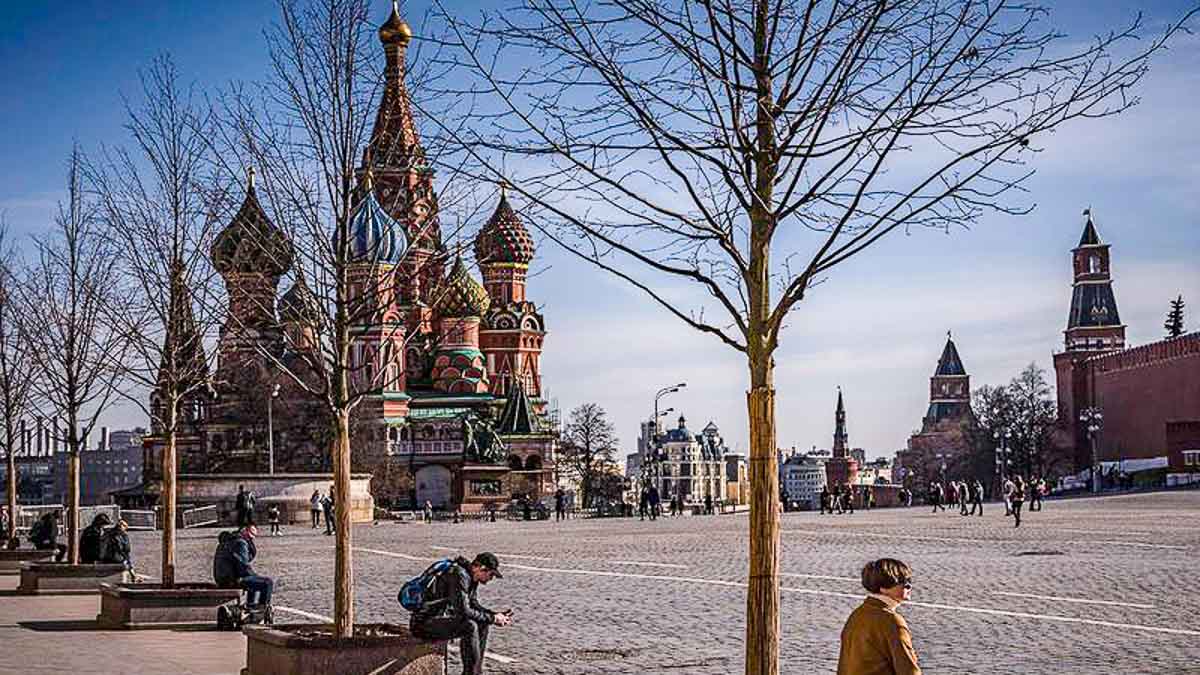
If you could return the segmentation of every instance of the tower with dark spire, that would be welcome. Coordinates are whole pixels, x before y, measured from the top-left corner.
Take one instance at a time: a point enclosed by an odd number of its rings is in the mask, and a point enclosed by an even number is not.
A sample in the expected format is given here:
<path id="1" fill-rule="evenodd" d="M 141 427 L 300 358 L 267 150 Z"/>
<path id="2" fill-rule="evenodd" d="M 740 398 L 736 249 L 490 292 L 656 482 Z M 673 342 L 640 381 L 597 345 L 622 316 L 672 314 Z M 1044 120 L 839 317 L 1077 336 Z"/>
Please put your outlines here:
<path id="1" fill-rule="evenodd" d="M 835 426 L 832 453 L 831 459 L 826 462 L 826 476 L 829 486 L 839 486 L 853 483 L 857 480 L 858 468 L 858 462 L 849 454 L 846 414 L 842 390 L 839 385 L 835 414 Z"/>
<path id="2" fill-rule="evenodd" d="M 1102 242 L 1089 208 L 1084 211 L 1086 222 L 1078 244 L 1072 251 L 1073 275 L 1073 291 L 1064 338 L 1064 351 L 1054 355 L 1057 384 L 1059 423 L 1075 441 L 1076 465 L 1089 466 L 1088 443 L 1078 419 L 1080 411 L 1091 397 L 1083 361 L 1096 356 L 1126 349 L 1125 325 L 1121 323 L 1112 286 L 1110 246 Z"/>
<path id="3" fill-rule="evenodd" d="M 946 342 L 930 381 L 929 406 L 926 414 L 922 421 L 922 434 L 959 427 L 963 422 L 970 421 L 972 414 L 970 403 L 970 380 L 951 335 L 947 331 Z"/>

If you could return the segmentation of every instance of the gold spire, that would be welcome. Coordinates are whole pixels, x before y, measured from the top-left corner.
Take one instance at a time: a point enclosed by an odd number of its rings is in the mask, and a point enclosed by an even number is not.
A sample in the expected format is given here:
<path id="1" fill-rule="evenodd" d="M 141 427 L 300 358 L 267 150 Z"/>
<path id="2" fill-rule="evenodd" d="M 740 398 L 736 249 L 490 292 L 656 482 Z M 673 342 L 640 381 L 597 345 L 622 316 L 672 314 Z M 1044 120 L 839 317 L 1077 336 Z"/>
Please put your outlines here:
<path id="1" fill-rule="evenodd" d="M 411 39 L 413 35 L 411 27 L 400 16 L 397 0 L 393 0 L 391 13 L 386 21 L 379 29 L 379 37 L 382 43 L 386 44 L 395 43 L 406 45 Z"/>

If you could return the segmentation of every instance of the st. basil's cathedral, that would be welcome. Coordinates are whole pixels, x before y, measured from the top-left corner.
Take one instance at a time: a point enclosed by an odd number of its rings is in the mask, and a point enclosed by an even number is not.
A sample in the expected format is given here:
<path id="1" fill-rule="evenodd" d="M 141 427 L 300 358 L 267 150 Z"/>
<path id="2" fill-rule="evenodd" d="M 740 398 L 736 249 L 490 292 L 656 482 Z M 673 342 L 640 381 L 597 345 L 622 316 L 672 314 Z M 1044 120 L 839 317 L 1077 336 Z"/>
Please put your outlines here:
<path id="1" fill-rule="evenodd" d="M 536 306 L 526 297 L 526 276 L 535 252 L 534 241 L 504 194 L 472 243 L 483 282 L 477 281 L 460 256 L 450 257 L 442 241 L 433 178 L 414 120 L 405 81 L 405 59 L 412 32 L 394 7 L 378 33 L 386 58 L 385 85 L 359 175 L 361 198 L 350 222 L 349 301 L 375 303 L 352 327 L 351 371 L 384 374 L 381 385 L 355 408 L 351 424 L 352 471 L 371 474 L 371 494 L 383 506 L 417 506 L 429 501 L 436 507 L 473 511 L 519 497 L 537 499 L 552 491 L 557 436 L 548 419 L 539 366 L 546 326 Z M 331 470 L 327 414 L 317 398 L 279 371 L 279 364 L 302 379 L 314 360 L 305 357 L 305 349 L 317 349 L 313 330 L 320 308 L 295 268 L 295 253 L 288 235 L 269 219 L 257 196 L 252 171 L 241 208 L 212 244 L 210 261 L 225 283 L 230 307 L 220 333 L 214 386 L 181 405 L 180 472 L 185 475 L 326 474 Z M 200 348 L 184 288 L 167 337 Z M 152 435 L 146 444 L 143 490 L 160 480 L 161 443 Z M 289 276 L 296 281 L 279 297 L 279 282 Z M 273 431 L 268 442 L 267 419 Z"/>

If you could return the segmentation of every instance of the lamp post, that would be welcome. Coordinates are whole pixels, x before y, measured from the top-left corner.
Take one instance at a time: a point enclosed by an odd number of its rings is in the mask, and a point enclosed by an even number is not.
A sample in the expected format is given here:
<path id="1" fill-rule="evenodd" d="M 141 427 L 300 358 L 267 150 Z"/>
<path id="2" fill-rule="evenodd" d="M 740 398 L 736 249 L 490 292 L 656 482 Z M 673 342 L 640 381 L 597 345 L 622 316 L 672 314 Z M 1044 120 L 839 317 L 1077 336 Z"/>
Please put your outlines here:
<path id="1" fill-rule="evenodd" d="M 656 487 L 658 487 L 660 482 L 661 476 L 659 472 L 660 466 L 659 467 L 660 458 L 658 425 L 660 416 L 658 407 L 660 399 L 665 395 L 676 392 L 685 387 L 687 383 L 681 382 L 681 383 L 663 388 L 656 392 L 654 400 L 654 415 L 653 419 L 654 425 L 652 439 L 653 466 L 654 470 L 653 480 Z"/>
<path id="2" fill-rule="evenodd" d="M 275 474 L 273 432 L 273 400 L 280 394 L 281 385 L 277 383 L 274 385 L 268 400 L 268 440 L 268 450 L 269 474 Z"/>
<path id="3" fill-rule="evenodd" d="M 1088 406 L 1081 411 L 1079 420 L 1087 433 L 1089 438 L 1091 454 L 1092 493 L 1100 493 L 1100 485 L 1097 437 L 1103 425 L 1103 413 L 1101 408 L 1096 406 Z"/>

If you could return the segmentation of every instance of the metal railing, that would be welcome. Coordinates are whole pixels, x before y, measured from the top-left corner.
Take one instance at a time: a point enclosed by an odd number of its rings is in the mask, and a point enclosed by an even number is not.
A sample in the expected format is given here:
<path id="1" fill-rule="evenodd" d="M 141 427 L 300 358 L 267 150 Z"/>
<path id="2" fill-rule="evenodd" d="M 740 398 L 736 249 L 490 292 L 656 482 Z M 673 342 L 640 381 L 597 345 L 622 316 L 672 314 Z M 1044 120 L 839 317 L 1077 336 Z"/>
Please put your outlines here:
<path id="1" fill-rule="evenodd" d="M 182 512 L 182 527 L 186 529 L 191 528 L 217 524 L 219 521 L 219 513 L 216 505 L 208 505 L 187 509 Z"/>
<path id="2" fill-rule="evenodd" d="M 156 530 L 158 523 L 157 510 L 126 510 L 121 513 L 121 517 L 126 521 L 129 529 L 134 530 Z"/>

